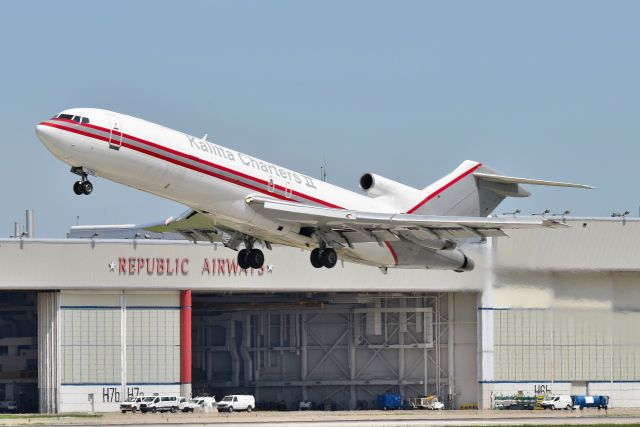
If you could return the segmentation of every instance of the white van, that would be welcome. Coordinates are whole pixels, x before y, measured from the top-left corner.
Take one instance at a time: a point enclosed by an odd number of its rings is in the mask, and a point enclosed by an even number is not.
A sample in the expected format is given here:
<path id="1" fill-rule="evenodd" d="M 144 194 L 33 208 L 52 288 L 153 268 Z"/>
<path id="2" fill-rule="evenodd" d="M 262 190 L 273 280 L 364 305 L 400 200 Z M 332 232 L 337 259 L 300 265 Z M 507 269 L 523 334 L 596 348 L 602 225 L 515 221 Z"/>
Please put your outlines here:
<path id="1" fill-rule="evenodd" d="M 541 402 L 541 407 L 544 409 L 550 409 L 554 410 L 563 409 L 572 409 L 573 405 L 573 402 L 570 395 L 554 395 L 546 399 Z"/>
<path id="2" fill-rule="evenodd" d="M 217 408 L 219 412 L 231 412 L 239 410 L 245 410 L 250 413 L 255 407 L 255 399 L 253 395 L 227 395 L 217 404 Z"/>
<path id="3" fill-rule="evenodd" d="M 212 409 L 216 406 L 216 402 L 214 397 L 195 397 L 185 404 L 181 411 L 185 412 L 206 411 L 206 408 Z"/>
<path id="4" fill-rule="evenodd" d="M 158 412 L 170 412 L 174 413 L 182 409 L 187 402 L 186 398 L 177 396 L 156 395 L 145 397 L 140 404 L 140 411 L 144 413 L 149 412 L 155 413 Z"/>

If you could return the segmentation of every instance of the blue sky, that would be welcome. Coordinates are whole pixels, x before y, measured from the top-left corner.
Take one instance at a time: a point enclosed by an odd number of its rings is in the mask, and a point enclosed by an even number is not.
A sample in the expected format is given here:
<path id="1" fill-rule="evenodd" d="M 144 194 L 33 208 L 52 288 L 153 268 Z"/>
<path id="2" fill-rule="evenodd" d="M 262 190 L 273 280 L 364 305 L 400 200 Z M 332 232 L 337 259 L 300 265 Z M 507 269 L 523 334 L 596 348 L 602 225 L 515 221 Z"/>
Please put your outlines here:
<path id="1" fill-rule="evenodd" d="M 182 212 L 183 206 L 96 178 L 94 194 L 81 198 L 72 193 L 73 175 L 38 142 L 33 125 L 63 109 L 80 106 L 105 108 L 137 116 L 198 136 L 208 133 L 215 142 L 316 177 L 325 159 L 329 182 L 356 190 L 359 175 L 370 171 L 421 189 L 466 159 L 477 160 L 510 175 L 581 182 L 599 187 L 592 191 L 529 187 L 533 197 L 504 202 L 497 213 L 521 209 L 524 213 L 571 210 L 576 215 L 600 216 L 627 209 L 638 216 L 639 198 L 635 176 L 639 155 L 640 105 L 639 2 L 542 1 L 518 2 L 233 1 L 229 2 L 86 2 L 81 4 L 19 1 L 4 4 L 0 28 L 0 122 L 2 130 L 0 235 L 11 235 L 14 221 L 24 222 L 24 208 L 36 209 L 36 235 L 44 237 L 63 236 L 79 215 L 80 224 L 144 223 Z"/>

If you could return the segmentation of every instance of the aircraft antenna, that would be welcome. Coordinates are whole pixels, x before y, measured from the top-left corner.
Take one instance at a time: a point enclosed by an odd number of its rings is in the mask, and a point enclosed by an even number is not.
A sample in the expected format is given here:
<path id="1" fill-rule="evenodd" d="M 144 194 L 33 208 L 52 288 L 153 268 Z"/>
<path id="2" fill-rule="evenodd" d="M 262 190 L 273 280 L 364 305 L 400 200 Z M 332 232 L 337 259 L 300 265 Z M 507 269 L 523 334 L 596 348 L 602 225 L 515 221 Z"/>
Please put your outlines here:
<path id="1" fill-rule="evenodd" d="M 321 165 L 320 170 L 320 179 L 324 182 L 326 182 L 327 173 L 326 160 L 326 159 L 323 155 L 323 165 Z"/>

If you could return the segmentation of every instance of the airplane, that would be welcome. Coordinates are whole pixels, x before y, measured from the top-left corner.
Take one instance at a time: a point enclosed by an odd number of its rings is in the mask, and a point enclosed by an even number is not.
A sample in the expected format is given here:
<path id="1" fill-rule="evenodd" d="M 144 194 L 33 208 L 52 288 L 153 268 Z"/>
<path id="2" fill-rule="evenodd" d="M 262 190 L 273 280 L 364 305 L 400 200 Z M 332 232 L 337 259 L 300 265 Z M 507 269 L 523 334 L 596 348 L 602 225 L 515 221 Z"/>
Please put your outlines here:
<path id="1" fill-rule="evenodd" d="M 338 259 L 378 267 L 386 274 L 388 268 L 435 269 L 463 272 L 474 269 L 474 263 L 457 245 L 464 239 L 506 236 L 505 230 L 536 227 L 563 227 L 562 223 L 545 217 L 531 218 L 488 217 L 506 197 L 526 197 L 530 194 L 521 184 L 584 188 L 594 188 L 586 185 L 507 176 L 476 161 L 464 161 L 450 173 L 421 190 L 372 173 L 364 173 L 358 182 L 365 195 L 348 190 L 217 144 L 204 137 L 199 138 L 138 118 L 102 109 L 75 108 L 66 110 L 36 125 L 36 134 L 49 151 L 71 167 L 71 172 L 81 177 L 72 186 L 76 195 L 89 195 L 94 190 L 88 176 L 97 176 L 187 205 L 190 209 L 176 219 L 170 218 L 163 223 L 147 225 L 148 230 L 160 232 L 177 232 L 194 241 L 218 241 L 237 252 L 237 262 L 241 269 L 262 268 L 265 260 L 264 253 L 257 245 L 270 249 L 273 243 L 310 250 L 310 264 L 316 268 L 334 268 Z"/>

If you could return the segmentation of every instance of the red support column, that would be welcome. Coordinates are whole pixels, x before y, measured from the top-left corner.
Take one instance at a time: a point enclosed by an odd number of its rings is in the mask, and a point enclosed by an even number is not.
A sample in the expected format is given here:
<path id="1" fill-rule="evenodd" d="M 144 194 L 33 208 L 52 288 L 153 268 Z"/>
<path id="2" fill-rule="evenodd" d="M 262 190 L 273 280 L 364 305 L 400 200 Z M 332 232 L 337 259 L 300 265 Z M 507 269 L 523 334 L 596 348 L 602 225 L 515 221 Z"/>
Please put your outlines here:
<path id="1" fill-rule="evenodd" d="M 190 399 L 191 395 L 192 371 L 192 350 L 191 327 L 192 305 L 191 290 L 183 290 L 180 295 L 180 383 L 181 395 Z"/>

